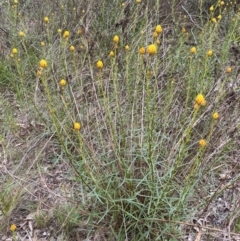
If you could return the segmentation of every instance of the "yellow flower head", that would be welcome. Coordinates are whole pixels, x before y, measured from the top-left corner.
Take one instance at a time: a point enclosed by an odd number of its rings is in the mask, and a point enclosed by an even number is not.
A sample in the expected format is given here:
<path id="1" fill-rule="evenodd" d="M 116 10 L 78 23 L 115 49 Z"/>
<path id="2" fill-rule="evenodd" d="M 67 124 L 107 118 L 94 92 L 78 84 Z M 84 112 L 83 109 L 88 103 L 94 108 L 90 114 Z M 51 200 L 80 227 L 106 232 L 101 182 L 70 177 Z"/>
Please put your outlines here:
<path id="1" fill-rule="evenodd" d="M 205 139 L 200 139 L 199 142 L 199 146 L 201 147 L 205 147 L 207 143 Z"/>
<path id="2" fill-rule="evenodd" d="M 206 101 L 204 96 L 202 94 L 198 94 L 195 99 L 195 102 L 199 105 L 205 106 L 206 105 Z"/>
<path id="3" fill-rule="evenodd" d="M 155 30 L 153 33 L 153 37 L 156 38 L 158 37 L 158 34 Z"/>
<path id="4" fill-rule="evenodd" d="M 221 1 L 220 4 L 222 6 L 225 4 L 224 1 Z"/>
<path id="5" fill-rule="evenodd" d="M 41 45 L 42 47 L 45 46 L 45 42 L 41 41 Z"/>
<path id="6" fill-rule="evenodd" d="M 195 54 L 197 50 L 196 51 L 196 47 L 192 47 L 190 50 L 191 55 L 192 54 Z"/>
<path id="7" fill-rule="evenodd" d="M 222 15 L 218 15 L 217 18 L 219 20 L 223 19 L 222 18 Z"/>
<path id="8" fill-rule="evenodd" d="M 62 29 L 59 28 L 57 31 L 59 34 L 62 32 Z"/>
<path id="9" fill-rule="evenodd" d="M 198 109 L 199 108 L 199 104 L 195 103 L 194 105 L 194 109 Z"/>
<path id="10" fill-rule="evenodd" d="M 141 47 L 139 50 L 139 53 L 143 55 L 144 54 L 146 53 L 145 47 Z"/>
<path id="11" fill-rule="evenodd" d="M 115 55 L 113 51 L 110 51 L 109 55 L 111 56 L 109 57 L 114 57 L 114 55 Z"/>
<path id="12" fill-rule="evenodd" d="M 62 87 L 64 87 L 66 84 L 67 83 L 65 79 L 61 79 L 59 82 L 59 85 Z"/>
<path id="13" fill-rule="evenodd" d="M 18 4 L 18 0 L 14 0 L 14 4 Z"/>
<path id="14" fill-rule="evenodd" d="M 219 115 L 218 112 L 214 112 L 212 115 L 212 118 L 215 120 L 219 119 Z"/>
<path id="15" fill-rule="evenodd" d="M 25 33 L 22 31 L 20 31 L 19 34 L 20 37 L 25 37 Z"/>
<path id="16" fill-rule="evenodd" d="M 70 46 L 69 50 L 72 52 L 74 52 L 75 48 L 73 45 L 71 46 Z"/>
<path id="17" fill-rule="evenodd" d="M 74 122 L 73 127 L 74 130 L 76 131 L 80 130 L 81 126 L 79 122 Z"/>
<path id="18" fill-rule="evenodd" d="M 140 3 L 142 1 L 140 0 L 136 0 L 137 3 Z"/>
<path id="19" fill-rule="evenodd" d="M 64 30 L 63 37 L 64 38 L 68 38 L 70 34 L 70 32 L 66 30 L 65 32 Z"/>
<path id="20" fill-rule="evenodd" d="M 232 72 L 232 68 L 230 67 L 229 66 L 226 70 L 227 73 L 231 73 Z"/>
<path id="21" fill-rule="evenodd" d="M 157 48 L 155 44 L 150 44 L 147 49 L 147 52 L 151 55 L 152 55 L 156 54 L 157 50 Z"/>
<path id="22" fill-rule="evenodd" d="M 125 48 L 126 51 L 130 50 L 129 49 L 129 45 L 126 45 Z"/>
<path id="23" fill-rule="evenodd" d="M 184 27 L 182 27 L 181 31 L 182 33 L 186 33 L 186 28 Z"/>
<path id="24" fill-rule="evenodd" d="M 12 54 L 17 54 L 18 53 L 18 49 L 17 48 L 13 48 L 12 50 Z"/>
<path id="25" fill-rule="evenodd" d="M 39 66 L 42 68 L 46 68 L 47 66 L 47 61 L 43 59 L 41 59 L 39 63 Z"/>
<path id="26" fill-rule="evenodd" d="M 212 18 L 211 20 L 214 24 L 215 23 L 217 22 L 216 18 Z"/>
<path id="27" fill-rule="evenodd" d="M 44 21 L 45 23 L 49 23 L 49 19 L 46 15 L 46 17 L 44 17 Z"/>
<path id="28" fill-rule="evenodd" d="M 113 42 L 117 44 L 118 42 L 119 44 L 119 36 L 117 35 L 116 34 L 113 38 Z"/>
<path id="29" fill-rule="evenodd" d="M 98 69 L 102 69 L 103 67 L 104 66 L 102 61 L 100 60 L 98 61 L 97 61 L 96 65 Z"/>
<path id="30" fill-rule="evenodd" d="M 162 33 L 163 30 L 161 25 L 157 25 L 155 28 L 155 32 L 158 34 Z"/>
<path id="31" fill-rule="evenodd" d="M 11 224 L 10 228 L 10 232 L 11 230 L 12 232 L 16 231 L 16 227 L 17 228 L 15 224 Z"/>
<path id="32" fill-rule="evenodd" d="M 213 51 L 211 50 L 210 49 L 207 53 L 207 56 L 210 57 L 213 55 Z"/>
<path id="33" fill-rule="evenodd" d="M 214 6 L 213 5 L 208 9 L 211 11 L 215 10 L 214 9 Z"/>

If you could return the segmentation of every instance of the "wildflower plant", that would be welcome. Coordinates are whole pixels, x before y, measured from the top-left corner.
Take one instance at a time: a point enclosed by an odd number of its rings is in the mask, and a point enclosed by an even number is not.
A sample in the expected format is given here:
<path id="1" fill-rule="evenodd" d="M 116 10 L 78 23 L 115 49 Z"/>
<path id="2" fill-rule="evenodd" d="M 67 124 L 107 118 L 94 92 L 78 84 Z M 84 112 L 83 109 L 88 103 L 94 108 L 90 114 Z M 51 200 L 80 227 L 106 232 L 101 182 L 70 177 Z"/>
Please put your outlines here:
<path id="1" fill-rule="evenodd" d="M 191 30 L 188 35 L 171 23 L 183 21 L 176 13 L 174 2 L 168 16 L 172 22 L 160 21 L 165 14 L 161 1 L 141 1 L 125 2 L 124 7 L 120 1 L 95 3 L 93 0 L 87 7 L 75 6 L 70 2 L 63 0 L 63 5 L 56 9 L 54 3 L 49 2 L 49 10 L 44 6 L 45 11 L 28 18 L 39 19 L 38 29 L 27 29 L 26 34 L 18 31 L 12 34 L 11 44 L 12 48 L 7 51 L 13 56 L 6 63 L 13 69 L 14 75 L 22 80 L 21 88 L 26 94 L 22 101 L 22 107 L 32 106 L 32 113 L 40 123 L 36 124 L 32 121 L 29 127 L 40 126 L 48 139 L 36 153 L 33 164 L 28 162 L 25 168 L 36 169 L 39 175 L 50 167 L 41 168 L 43 151 L 51 146 L 49 162 L 57 160 L 57 164 L 53 167 L 64 166 L 68 170 L 66 179 L 71 181 L 73 194 L 62 200 L 70 207 L 66 213 L 54 207 L 55 222 L 64 228 L 68 226 L 71 235 L 78 231 L 79 227 L 85 230 L 82 234 L 88 238 L 104 229 L 104 239 L 114 236 L 115 240 L 182 240 L 195 225 L 191 220 L 203 217 L 200 213 L 208 209 L 210 205 L 232 185 L 240 179 L 240 175 L 236 174 L 231 181 L 221 184 L 221 189 L 214 190 L 214 195 L 205 191 L 219 184 L 218 176 L 220 171 L 225 169 L 226 163 L 221 161 L 226 157 L 230 157 L 238 145 L 234 135 L 239 129 L 239 110 L 235 105 L 238 95 L 229 91 L 229 78 L 235 78 L 235 68 L 227 67 L 233 62 L 229 53 L 239 22 L 239 17 L 233 22 L 229 21 L 222 9 L 225 4 L 208 7 L 209 19 L 202 18 L 197 24 L 198 19 L 190 19 L 199 27 Z M 18 17 L 13 9 L 9 9 L 9 20 L 14 17 L 16 21 L 9 21 L 16 30 L 19 22 L 24 26 L 24 18 Z M 227 22 L 229 24 L 224 36 L 220 36 L 219 26 Z M 29 144 L 24 153 L 30 153 L 31 148 L 37 148 L 38 142 Z M 25 10 L 28 3 L 21 7 L 18 2 L 18 8 Z M 14 128 L 20 128 L 21 124 L 17 123 Z M 20 137 L 27 142 L 30 138 Z M 22 156 L 22 163 L 28 159 Z M 228 168 L 233 168 L 229 160 Z M 19 168 L 19 176 L 24 172 Z M 47 12 L 49 17 L 43 17 Z M 216 41 L 221 41 L 218 47 Z M 18 137 L 19 133 L 12 132 Z"/>

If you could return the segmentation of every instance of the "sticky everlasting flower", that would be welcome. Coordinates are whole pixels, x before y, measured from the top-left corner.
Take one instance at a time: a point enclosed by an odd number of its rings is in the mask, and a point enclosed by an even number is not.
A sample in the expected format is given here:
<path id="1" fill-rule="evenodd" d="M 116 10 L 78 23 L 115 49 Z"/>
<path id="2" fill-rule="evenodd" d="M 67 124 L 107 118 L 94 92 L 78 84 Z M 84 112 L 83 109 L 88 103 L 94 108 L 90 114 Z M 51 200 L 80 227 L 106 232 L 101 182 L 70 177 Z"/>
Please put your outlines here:
<path id="1" fill-rule="evenodd" d="M 100 59 L 99 61 L 97 61 L 96 65 L 98 69 L 102 69 L 103 67 L 103 63 Z"/>
<path id="2" fill-rule="evenodd" d="M 77 131 L 80 130 L 81 126 L 79 122 L 74 122 L 73 127 L 73 129 Z"/>
<path id="3" fill-rule="evenodd" d="M 114 57 L 114 55 L 115 55 L 113 51 L 110 51 L 109 55 L 112 57 Z"/>
<path id="4" fill-rule="evenodd" d="M 216 18 L 212 18 L 211 20 L 214 24 L 215 23 L 217 22 Z"/>
<path id="5" fill-rule="evenodd" d="M 63 37 L 64 38 L 68 38 L 70 34 L 70 32 L 66 30 L 65 32 L 64 30 Z"/>
<path id="6" fill-rule="evenodd" d="M 20 37 L 25 37 L 25 35 L 23 31 L 20 31 L 19 34 Z"/>
<path id="7" fill-rule="evenodd" d="M 205 139 L 200 139 L 199 142 L 199 146 L 201 147 L 205 147 L 207 143 Z"/>
<path id="8" fill-rule="evenodd" d="M 119 36 L 117 35 L 116 34 L 113 38 L 113 42 L 116 43 L 120 42 L 119 41 Z"/>
<path id="9" fill-rule="evenodd" d="M 158 34 L 162 33 L 163 29 L 162 31 L 162 26 L 161 25 L 157 25 L 155 28 L 155 32 Z"/>
<path id="10" fill-rule="evenodd" d="M 227 73 L 231 73 L 232 69 L 231 67 L 228 67 L 226 70 Z"/>
<path id="11" fill-rule="evenodd" d="M 215 120 L 219 119 L 219 115 L 218 112 L 214 112 L 212 115 L 212 118 Z"/>
<path id="12" fill-rule="evenodd" d="M 208 9 L 211 11 L 215 10 L 214 9 L 214 7 L 212 6 Z"/>
<path id="13" fill-rule="evenodd" d="M 139 53 L 143 55 L 143 53 L 144 55 L 146 51 L 144 47 L 142 47 L 139 49 Z"/>
<path id="14" fill-rule="evenodd" d="M 155 44 L 152 44 L 148 46 L 147 51 L 150 55 L 152 55 L 156 54 L 157 50 L 157 48 Z"/>
<path id="15" fill-rule="evenodd" d="M 74 46 L 70 46 L 70 48 L 69 48 L 71 52 L 74 52 L 75 48 Z"/>
<path id="16" fill-rule="evenodd" d="M 49 23 L 49 19 L 46 15 L 46 17 L 44 17 L 44 21 L 45 23 Z"/>
<path id="17" fill-rule="evenodd" d="M 41 59 L 39 63 L 39 66 L 42 68 L 46 68 L 47 66 L 47 61 L 43 59 Z"/>
<path id="18" fill-rule="evenodd" d="M 126 45 L 125 47 L 125 51 L 126 49 L 128 51 L 129 49 L 129 45 Z"/>
<path id="19" fill-rule="evenodd" d="M 195 99 L 195 102 L 199 105 L 205 106 L 206 105 L 206 101 L 204 96 L 202 94 L 198 94 Z"/>
<path id="20" fill-rule="evenodd" d="M 61 79 L 59 82 L 59 85 L 62 87 L 64 87 L 66 84 L 67 83 L 65 79 Z"/>
<path id="21" fill-rule="evenodd" d="M 210 49 L 207 53 L 207 56 L 210 57 L 213 55 L 213 51 L 211 50 Z"/>
<path id="22" fill-rule="evenodd" d="M 41 45 L 42 47 L 45 46 L 45 42 L 41 41 Z"/>
<path id="23" fill-rule="evenodd" d="M 196 51 L 196 47 L 192 47 L 190 50 L 191 55 L 192 54 L 195 54 L 197 50 Z"/>
<path id="24" fill-rule="evenodd" d="M 15 230 L 16 232 L 16 228 L 17 228 L 15 224 L 12 224 L 10 227 L 10 231 L 14 232 Z"/>
<path id="25" fill-rule="evenodd" d="M 17 48 L 13 48 L 12 50 L 12 54 L 17 54 L 18 52 Z"/>

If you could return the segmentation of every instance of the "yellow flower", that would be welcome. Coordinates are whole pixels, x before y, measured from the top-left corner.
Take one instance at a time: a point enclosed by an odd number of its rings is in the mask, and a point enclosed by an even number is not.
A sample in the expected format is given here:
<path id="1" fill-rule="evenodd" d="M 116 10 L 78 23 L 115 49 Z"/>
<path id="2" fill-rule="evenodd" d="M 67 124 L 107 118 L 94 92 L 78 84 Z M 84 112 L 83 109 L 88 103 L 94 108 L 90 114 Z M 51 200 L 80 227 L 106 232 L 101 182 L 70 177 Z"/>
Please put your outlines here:
<path id="1" fill-rule="evenodd" d="M 182 27 L 182 31 L 181 29 L 182 33 L 186 33 L 186 28 L 184 27 Z"/>
<path id="2" fill-rule="evenodd" d="M 124 1 L 121 5 L 123 8 L 125 5 Z"/>
<path id="3" fill-rule="evenodd" d="M 155 30 L 152 35 L 154 37 L 152 38 L 157 38 L 158 36 L 158 34 Z"/>
<path id="4" fill-rule="evenodd" d="M 15 224 L 11 224 L 10 228 L 10 232 L 11 230 L 12 232 L 16 231 L 16 227 L 17 228 Z"/>
<path id="5" fill-rule="evenodd" d="M 96 65 L 98 69 L 102 69 L 103 67 L 104 66 L 102 61 L 100 60 L 98 61 L 97 61 Z"/>
<path id="6" fill-rule="evenodd" d="M 157 50 L 157 48 L 155 44 L 150 44 L 148 47 L 147 52 L 151 55 L 152 55 L 156 54 Z"/>
<path id="7" fill-rule="evenodd" d="M 73 127 L 73 129 L 77 131 L 80 130 L 81 126 L 79 122 L 74 122 Z"/>
<path id="8" fill-rule="evenodd" d="M 64 87 L 66 84 L 67 83 L 65 79 L 61 79 L 59 82 L 59 85 L 62 87 Z"/>
<path id="9" fill-rule="evenodd" d="M 71 52 L 74 52 L 75 48 L 73 45 L 71 46 L 69 47 L 71 48 L 69 48 Z"/>
<path id="10" fill-rule="evenodd" d="M 208 9 L 211 11 L 215 10 L 214 9 L 213 5 Z"/>
<path id="11" fill-rule="evenodd" d="M 120 42 L 119 41 L 119 36 L 117 35 L 116 34 L 113 38 L 113 42 L 116 43 Z"/>
<path id="12" fill-rule="evenodd" d="M 199 104 L 195 103 L 194 105 L 194 109 L 198 109 L 199 108 Z"/>
<path id="13" fill-rule="evenodd" d="M 114 55 L 115 55 L 113 51 L 110 51 L 109 55 L 112 57 L 114 57 Z"/>
<path id="14" fill-rule="evenodd" d="M 41 45 L 42 47 L 45 46 L 45 42 L 41 41 Z"/>
<path id="15" fill-rule="evenodd" d="M 216 18 L 212 18 L 211 20 L 214 24 L 215 23 L 217 22 Z"/>
<path id="16" fill-rule="evenodd" d="M 25 33 L 22 31 L 20 31 L 19 34 L 20 37 L 25 37 Z"/>
<path id="17" fill-rule="evenodd" d="M 192 54 L 195 54 L 197 50 L 196 51 L 196 47 L 192 47 L 190 50 L 191 55 Z"/>
<path id="18" fill-rule="evenodd" d="M 154 42 L 158 45 L 160 44 L 160 40 L 158 39 Z"/>
<path id="19" fill-rule="evenodd" d="M 199 142 L 199 146 L 201 147 L 205 147 L 207 143 L 205 139 L 200 139 Z"/>
<path id="20" fill-rule="evenodd" d="M 212 115 L 212 118 L 215 120 L 219 119 L 219 115 L 218 112 L 214 112 Z"/>
<path id="21" fill-rule="evenodd" d="M 146 49 L 145 51 L 145 47 L 141 47 L 139 50 L 139 53 L 143 55 L 144 53 L 145 55 Z"/>
<path id="22" fill-rule="evenodd" d="M 13 48 L 12 50 L 12 54 L 17 54 L 18 52 L 17 48 Z"/>
<path id="23" fill-rule="evenodd" d="M 49 23 L 49 19 L 46 15 L 46 17 L 44 17 L 44 21 L 45 23 Z"/>
<path id="24" fill-rule="evenodd" d="M 227 73 L 231 73 L 232 72 L 232 68 L 230 67 L 229 66 L 226 70 Z"/>
<path id="25" fill-rule="evenodd" d="M 125 48 L 126 51 L 130 50 L 129 49 L 129 45 L 126 45 Z"/>
<path id="26" fill-rule="evenodd" d="M 198 94 L 195 99 L 195 102 L 199 105 L 204 105 L 202 106 L 206 105 L 206 101 L 204 96 L 202 94 Z"/>
<path id="27" fill-rule="evenodd" d="M 217 17 L 218 20 L 221 20 L 222 18 L 221 14 L 220 16 L 219 14 Z"/>
<path id="28" fill-rule="evenodd" d="M 162 33 L 163 29 L 162 31 L 162 26 L 161 25 L 157 25 L 155 28 L 155 32 L 158 34 Z"/>
<path id="29" fill-rule="evenodd" d="M 210 49 L 207 53 L 207 56 L 210 57 L 213 55 L 213 51 L 211 50 Z"/>
<path id="30" fill-rule="evenodd" d="M 65 30 L 67 31 L 64 31 L 63 36 L 63 38 L 68 38 L 70 34 L 69 31 Z"/>
<path id="31" fill-rule="evenodd" d="M 14 4 L 18 4 L 18 0 L 14 0 Z"/>
<path id="32" fill-rule="evenodd" d="M 46 68 L 47 66 L 47 61 L 43 59 L 41 59 L 39 63 L 39 66 L 42 68 Z"/>
<path id="33" fill-rule="evenodd" d="M 140 0 L 136 0 L 137 3 L 140 3 L 142 1 Z"/>
<path id="34" fill-rule="evenodd" d="M 59 34 L 62 32 L 62 29 L 59 28 L 57 31 Z"/>
<path id="35" fill-rule="evenodd" d="M 224 1 L 221 1 L 220 4 L 222 6 L 225 4 Z"/>

